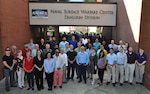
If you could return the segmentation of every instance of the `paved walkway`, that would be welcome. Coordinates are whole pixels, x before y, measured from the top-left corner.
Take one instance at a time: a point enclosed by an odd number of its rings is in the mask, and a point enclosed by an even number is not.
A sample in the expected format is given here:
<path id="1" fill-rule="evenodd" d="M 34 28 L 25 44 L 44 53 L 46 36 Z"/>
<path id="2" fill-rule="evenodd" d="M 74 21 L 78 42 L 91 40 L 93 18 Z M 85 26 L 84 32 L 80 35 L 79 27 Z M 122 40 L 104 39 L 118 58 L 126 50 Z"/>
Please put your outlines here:
<path id="1" fill-rule="evenodd" d="M 45 83 L 44 86 L 45 88 L 43 90 L 39 91 L 38 92 L 36 88 L 35 89 L 34 91 L 30 90 L 26 90 L 26 88 L 22 89 L 20 89 L 16 87 L 12 87 L 10 91 L 8 92 L 5 91 L 4 84 L 4 80 L 0 81 L 0 94 L 150 94 L 150 91 L 145 88 L 145 87 L 140 85 L 134 84 L 132 86 L 128 84 L 127 83 L 122 86 L 121 87 L 118 83 L 114 88 L 111 84 L 107 86 L 105 83 L 106 83 L 106 76 L 107 78 L 106 74 L 104 80 L 104 85 L 102 86 L 98 86 L 100 85 L 96 84 L 92 86 L 90 83 L 90 78 L 87 83 L 88 84 L 81 83 L 77 83 L 77 82 L 76 78 L 74 82 L 72 81 L 67 82 L 69 83 L 63 84 L 63 88 L 61 89 L 58 87 L 52 91 L 48 91 L 47 88 L 47 84 L 45 80 L 44 83 Z M 34 86 L 36 87 L 36 85 Z"/>

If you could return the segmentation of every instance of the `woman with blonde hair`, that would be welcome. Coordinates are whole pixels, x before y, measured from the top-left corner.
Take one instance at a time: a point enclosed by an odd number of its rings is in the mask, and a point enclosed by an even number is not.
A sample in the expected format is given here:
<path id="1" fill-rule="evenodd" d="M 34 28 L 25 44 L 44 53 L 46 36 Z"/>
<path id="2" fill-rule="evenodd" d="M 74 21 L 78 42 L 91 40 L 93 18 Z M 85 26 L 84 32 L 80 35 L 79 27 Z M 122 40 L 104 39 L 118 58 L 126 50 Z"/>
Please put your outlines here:
<path id="1" fill-rule="evenodd" d="M 31 56 L 31 52 L 30 51 L 26 53 L 26 57 L 28 57 L 24 59 L 23 63 L 23 67 L 25 71 L 27 76 L 28 84 L 29 88 L 28 86 L 27 90 L 33 89 L 31 90 L 34 90 L 34 69 L 33 58 Z"/>
<path id="2" fill-rule="evenodd" d="M 92 75 L 92 85 L 94 85 L 96 76 L 95 73 L 96 75 L 97 65 L 97 57 L 96 50 L 93 46 L 92 51 L 92 52 L 89 57 L 90 63 L 89 63 L 91 75 Z"/>
<path id="3" fill-rule="evenodd" d="M 16 58 L 17 64 L 16 62 L 17 66 L 17 70 L 18 80 L 18 86 L 21 90 L 24 86 L 24 77 L 25 73 L 23 67 L 23 59 L 24 59 L 22 55 L 22 51 L 20 50 L 18 50 L 18 56 Z"/>

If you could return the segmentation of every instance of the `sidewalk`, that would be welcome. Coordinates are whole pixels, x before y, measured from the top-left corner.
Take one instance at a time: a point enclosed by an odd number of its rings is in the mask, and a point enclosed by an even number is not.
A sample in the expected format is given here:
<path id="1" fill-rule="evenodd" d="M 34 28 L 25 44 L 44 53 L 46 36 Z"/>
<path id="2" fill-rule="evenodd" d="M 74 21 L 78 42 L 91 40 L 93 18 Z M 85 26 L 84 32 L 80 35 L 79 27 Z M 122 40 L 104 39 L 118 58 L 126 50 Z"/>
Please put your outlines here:
<path id="1" fill-rule="evenodd" d="M 52 91 L 48 91 L 47 88 L 47 84 L 45 79 L 44 82 L 44 87 L 46 87 L 42 90 L 41 91 L 37 91 L 36 85 L 35 84 L 35 89 L 34 91 L 30 90 L 26 90 L 26 88 L 22 89 L 17 88 L 19 87 L 12 87 L 10 91 L 8 92 L 5 91 L 4 79 L 0 81 L 0 94 L 150 94 L 150 91 L 143 86 L 141 85 L 133 84 L 132 86 L 127 83 L 122 86 L 121 87 L 118 83 L 115 88 L 114 86 L 113 88 L 112 84 L 109 84 L 108 86 L 104 83 L 106 83 L 106 77 L 105 75 L 104 82 L 103 86 L 99 86 L 98 84 L 93 85 L 93 87 L 90 83 L 90 79 L 88 79 L 87 84 L 81 83 L 76 82 L 78 81 L 76 78 L 74 82 L 72 81 L 67 82 L 69 83 L 63 84 L 63 88 L 61 89 L 58 87 Z"/>

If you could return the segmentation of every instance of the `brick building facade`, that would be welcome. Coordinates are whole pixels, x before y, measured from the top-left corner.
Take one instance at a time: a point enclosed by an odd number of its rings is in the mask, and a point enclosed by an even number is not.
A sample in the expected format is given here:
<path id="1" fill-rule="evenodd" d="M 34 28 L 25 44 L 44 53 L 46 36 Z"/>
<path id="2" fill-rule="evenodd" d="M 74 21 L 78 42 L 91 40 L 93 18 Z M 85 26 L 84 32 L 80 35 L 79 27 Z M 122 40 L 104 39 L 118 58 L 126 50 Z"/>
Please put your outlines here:
<path id="1" fill-rule="evenodd" d="M 2 61 L 2 55 L 4 54 L 4 50 L 6 47 L 10 47 L 12 45 L 16 45 L 18 48 L 19 49 L 23 48 L 24 43 L 29 41 L 29 40 L 31 36 L 30 28 L 29 24 L 28 13 L 28 0 L 0 0 L 0 59 L 1 63 L 0 64 L 0 79 L 2 79 L 2 66 L 3 68 Z"/>
<path id="2" fill-rule="evenodd" d="M 28 0 L 0 0 L 0 62 L 1 60 L 0 67 L 0 79 L 4 78 L 3 77 L 3 73 L 2 70 L 3 66 L 2 61 L 2 56 L 4 55 L 4 51 L 5 47 L 9 47 L 14 44 L 15 45 L 20 49 L 24 47 L 23 46 L 24 43 L 29 41 L 29 40 L 32 36 L 32 32 L 30 28 L 29 22 L 28 11 Z M 142 0 L 142 5 L 143 5 L 142 9 L 141 26 L 140 32 L 139 43 L 135 41 L 133 31 L 132 33 L 131 25 L 129 21 L 129 20 L 126 9 L 125 10 L 124 0 L 105 0 L 105 2 L 117 2 L 118 6 L 118 8 L 117 13 L 118 11 L 117 18 L 117 26 L 112 28 L 112 35 L 113 39 L 118 42 L 121 39 L 130 43 L 134 48 L 136 50 L 140 47 L 144 48 L 147 55 L 150 56 L 150 47 L 149 42 L 150 36 L 149 38 L 150 31 L 149 33 L 150 25 L 150 17 L 149 19 L 150 14 L 149 10 L 150 6 L 150 1 L 148 0 Z M 150 77 L 150 71 L 149 73 L 150 67 L 150 62 L 148 58 L 148 62 L 146 65 L 145 75 L 144 78 L 145 86 L 149 88 L 150 90 L 150 83 L 146 83 L 149 81 Z"/>
<path id="3" fill-rule="evenodd" d="M 139 47 L 141 47 L 145 49 L 145 54 L 146 52 L 148 59 L 148 63 L 147 61 L 144 77 L 144 84 L 149 90 L 150 88 L 150 82 L 149 84 L 150 76 L 150 58 L 149 60 L 150 54 L 150 43 L 149 45 L 150 41 L 150 35 L 149 37 L 150 33 L 150 11 L 149 13 L 150 5 L 150 1 L 148 0 L 143 0 L 142 14 L 141 19 L 141 29 L 140 36 Z"/>

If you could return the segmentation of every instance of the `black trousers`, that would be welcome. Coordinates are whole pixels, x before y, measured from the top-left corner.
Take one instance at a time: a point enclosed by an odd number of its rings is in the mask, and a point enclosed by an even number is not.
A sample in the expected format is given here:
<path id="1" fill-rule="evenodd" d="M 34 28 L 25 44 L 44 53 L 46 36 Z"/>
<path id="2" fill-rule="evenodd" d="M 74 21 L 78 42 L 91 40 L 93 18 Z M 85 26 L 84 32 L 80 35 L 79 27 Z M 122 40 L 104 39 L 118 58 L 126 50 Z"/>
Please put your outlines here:
<path id="1" fill-rule="evenodd" d="M 73 79 L 74 75 L 74 71 L 75 65 L 73 64 L 68 64 L 67 71 L 67 79 L 70 79 L 70 71 L 72 68 L 71 79 Z"/>
<path id="2" fill-rule="evenodd" d="M 75 62 L 75 66 L 77 78 L 79 78 L 79 65 L 76 63 Z"/>
<path id="3" fill-rule="evenodd" d="M 29 72 L 31 73 L 26 73 L 27 77 L 28 85 L 31 89 L 32 88 L 34 87 L 34 72 Z"/>
<path id="4" fill-rule="evenodd" d="M 46 72 L 47 83 L 49 88 L 52 88 L 53 84 L 53 78 L 54 72 L 53 72 L 49 74 L 47 73 Z"/>
<path id="5" fill-rule="evenodd" d="M 43 88 L 43 71 L 37 71 L 36 69 L 35 73 L 35 77 L 36 83 L 38 89 Z"/>
<path id="6" fill-rule="evenodd" d="M 78 66 L 79 70 L 79 80 L 82 81 L 82 75 L 85 83 L 86 83 L 86 67 L 88 67 L 83 64 L 82 64 Z"/>
<path id="7" fill-rule="evenodd" d="M 105 68 L 103 69 L 98 69 L 98 75 L 101 83 L 103 83 L 103 80 Z"/>

